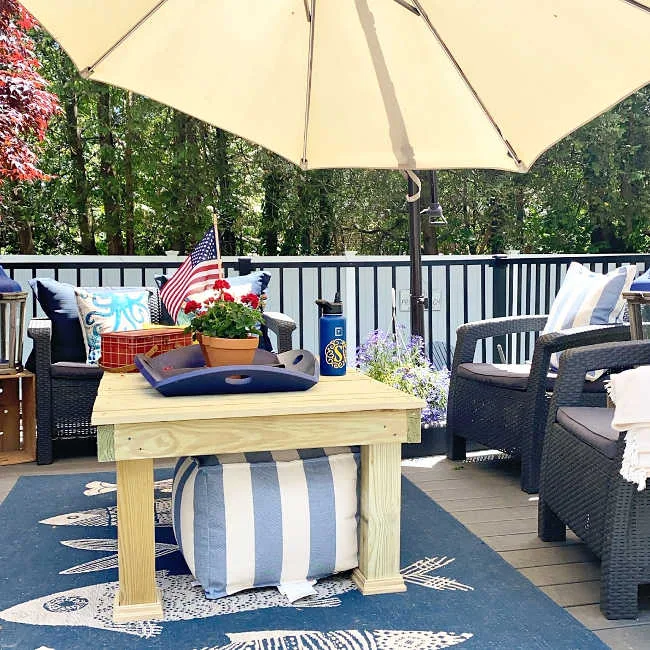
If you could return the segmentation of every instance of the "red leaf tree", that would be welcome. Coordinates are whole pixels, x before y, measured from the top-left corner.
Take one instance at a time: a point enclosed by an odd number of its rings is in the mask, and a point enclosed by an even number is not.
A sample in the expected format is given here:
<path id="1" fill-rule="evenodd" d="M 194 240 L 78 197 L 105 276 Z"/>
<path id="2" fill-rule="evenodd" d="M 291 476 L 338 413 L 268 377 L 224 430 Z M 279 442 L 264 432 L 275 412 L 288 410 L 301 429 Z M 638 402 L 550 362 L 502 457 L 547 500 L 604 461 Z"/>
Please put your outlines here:
<path id="1" fill-rule="evenodd" d="M 59 109 L 58 98 L 47 90 L 47 83 L 38 72 L 40 64 L 35 54 L 33 41 L 26 32 L 36 26 L 35 19 L 15 0 L 0 0 L 0 184 L 7 179 L 18 181 L 41 179 L 47 177 L 37 166 L 37 157 L 31 146 L 35 138 L 42 141 L 50 119 Z"/>

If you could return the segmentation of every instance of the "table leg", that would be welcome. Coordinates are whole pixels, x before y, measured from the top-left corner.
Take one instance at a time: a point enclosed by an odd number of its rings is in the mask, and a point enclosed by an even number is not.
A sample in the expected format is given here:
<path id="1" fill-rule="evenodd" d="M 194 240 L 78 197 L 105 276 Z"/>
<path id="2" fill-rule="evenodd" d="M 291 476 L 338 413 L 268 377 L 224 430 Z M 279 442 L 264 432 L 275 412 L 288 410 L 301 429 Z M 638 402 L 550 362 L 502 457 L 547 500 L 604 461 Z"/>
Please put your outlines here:
<path id="1" fill-rule="evenodd" d="M 155 583 L 155 539 L 154 518 L 153 459 L 117 461 L 118 560 L 119 572 L 119 589 L 116 595 L 113 618 L 115 622 L 123 622 L 161 618 L 163 614 L 160 591 Z"/>
<path id="2" fill-rule="evenodd" d="M 401 443 L 386 443 L 365 446 L 361 446 L 361 475 L 359 567 L 353 571 L 352 578 L 361 592 L 365 595 L 405 591 L 406 587 L 400 572 L 400 519 L 401 497 Z"/>

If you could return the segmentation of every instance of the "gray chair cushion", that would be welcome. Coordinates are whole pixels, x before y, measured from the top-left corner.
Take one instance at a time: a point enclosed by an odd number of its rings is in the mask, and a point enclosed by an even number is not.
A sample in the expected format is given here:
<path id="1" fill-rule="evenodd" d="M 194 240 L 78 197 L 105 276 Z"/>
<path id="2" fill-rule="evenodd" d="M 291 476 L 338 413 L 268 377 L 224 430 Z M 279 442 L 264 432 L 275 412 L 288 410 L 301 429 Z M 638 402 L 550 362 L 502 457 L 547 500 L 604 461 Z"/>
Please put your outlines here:
<path id="1" fill-rule="evenodd" d="M 613 459 L 616 454 L 616 446 L 620 433 L 612 428 L 611 424 L 614 413 L 614 408 L 582 407 L 562 407 L 558 409 L 556 420 L 561 426 L 606 456 Z"/>
<path id="2" fill-rule="evenodd" d="M 459 365 L 457 372 L 460 377 L 505 388 L 524 391 L 527 389 L 530 370 L 530 364 L 500 364 L 478 363 L 464 363 Z M 595 381 L 585 381 L 584 391 L 591 393 L 605 393 L 605 388 L 602 380 Z M 546 391 L 552 391 L 557 374 L 549 372 L 547 376 Z"/>
<path id="3" fill-rule="evenodd" d="M 102 376 L 104 372 L 102 368 L 84 363 L 70 362 L 58 362 L 51 365 L 51 374 L 52 378 L 67 379 L 92 379 L 99 380 Z"/>

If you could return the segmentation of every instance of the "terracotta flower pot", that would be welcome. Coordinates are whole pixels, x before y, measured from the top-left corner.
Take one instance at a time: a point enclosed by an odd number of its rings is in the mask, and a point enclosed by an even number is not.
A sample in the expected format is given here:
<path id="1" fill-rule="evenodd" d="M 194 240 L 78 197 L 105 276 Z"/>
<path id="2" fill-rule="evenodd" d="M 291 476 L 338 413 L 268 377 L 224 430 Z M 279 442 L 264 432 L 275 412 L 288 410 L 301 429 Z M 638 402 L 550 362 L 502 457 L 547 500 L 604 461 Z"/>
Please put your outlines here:
<path id="1" fill-rule="evenodd" d="M 248 365 L 252 363 L 260 338 L 256 335 L 250 335 L 245 339 L 232 339 L 199 335 L 198 340 L 202 350 L 207 365 L 211 367 L 234 365 Z"/>

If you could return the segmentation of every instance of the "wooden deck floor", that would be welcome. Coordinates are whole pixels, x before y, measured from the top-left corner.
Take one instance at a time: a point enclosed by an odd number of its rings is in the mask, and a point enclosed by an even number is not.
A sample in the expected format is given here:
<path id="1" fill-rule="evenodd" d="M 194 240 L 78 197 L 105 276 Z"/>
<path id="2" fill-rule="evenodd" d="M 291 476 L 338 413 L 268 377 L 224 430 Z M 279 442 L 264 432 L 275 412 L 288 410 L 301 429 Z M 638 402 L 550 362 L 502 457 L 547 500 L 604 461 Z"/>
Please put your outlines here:
<path id="1" fill-rule="evenodd" d="M 537 536 L 537 499 L 519 491 L 518 469 L 515 463 L 505 460 L 458 463 L 447 461 L 443 456 L 404 462 L 404 474 L 432 498 L 496 551 L 525 576 L 599 636 L 607 645 L 616 650 L 648 650 L 650 646 L 650 588 L 642 593 L 641 612 L 637 621 L 607 621 L 598 610 L 600 569 L 599 562 L 574 536 L 569 535 L 566 543 L 543 543 Z M 21 475 L 106 471 L 113 468 L 109 463 L 99 464 L 91 458 L 62 459 L 47 467 L 28 464 L 0 468 L 0 503 Z M 164 467 L 170 463 L 158 463 Z"/>
<path id="2" fill-rule="evenodd" d="M 616 650 L 648 650 L 650 646 L 650 593 L 642 593 L 640 618 L 635 621 L 608 621 L 601 613 L 599 607 L 600 561 L 570 532 L 565 543 L 544 543 L 537 536 L 537 498 L 519 490 L 519 469 L 516 463 L 506 460 L 459 463 L 448 461 L 444 456 L 412 461 L 405 461 L 404 474 L 440 505 L 496 551 L 534 584 L 599 636 L 603 641 Z"/>

